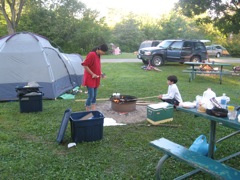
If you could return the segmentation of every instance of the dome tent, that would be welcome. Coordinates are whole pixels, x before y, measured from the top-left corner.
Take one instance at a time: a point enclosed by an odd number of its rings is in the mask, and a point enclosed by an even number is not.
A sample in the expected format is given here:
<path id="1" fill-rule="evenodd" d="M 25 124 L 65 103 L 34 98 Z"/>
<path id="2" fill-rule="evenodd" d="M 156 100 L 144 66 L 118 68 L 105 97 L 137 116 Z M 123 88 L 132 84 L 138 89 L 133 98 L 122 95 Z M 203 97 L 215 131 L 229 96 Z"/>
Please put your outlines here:
<path id="1" fill-rule="evenodd" d="M 81 64 L 83 60 L 82 59 L 81 55 L 77 54 L 69 54 L 61 53 L 64 57 L 65 55 L 68 62 L 72 68 L 72 72 L 71 76 L 74 81 L 75 82 L 79 85 L 77 86 L 81 86 L 82 82 L 82 78 L 84 73 L 84 68 L 79 68 L 83 66 Z M 79 61 L 80 60 L 82 61 Z"/>
<path id="2" fill-rule="evenodd" d="M 71 56 L 64 56 L 58 49 L 54 48 L 46 38 L 42 36 L 28 32 L 21 32 L 6 36 L 0 39 L 0 101 L 17 100 L 17 94 L 15 90 L 16 86 L 24 86 L 31 82 L 36 82 L 42 87 L 41 90 L 44 94 L 43 99 L 54 99 L 77 86 L 81 85 L 81 81 L 83 73 L 77 77 L 71 62 Z M 79 65 L 75 68 L 80 68 L 79 72 L 83 72 L 81 64 L 82 61 L 81 56 L 78 56 Z M 80 80 L 76 81 L 77 78 L 80 78 Z"/>

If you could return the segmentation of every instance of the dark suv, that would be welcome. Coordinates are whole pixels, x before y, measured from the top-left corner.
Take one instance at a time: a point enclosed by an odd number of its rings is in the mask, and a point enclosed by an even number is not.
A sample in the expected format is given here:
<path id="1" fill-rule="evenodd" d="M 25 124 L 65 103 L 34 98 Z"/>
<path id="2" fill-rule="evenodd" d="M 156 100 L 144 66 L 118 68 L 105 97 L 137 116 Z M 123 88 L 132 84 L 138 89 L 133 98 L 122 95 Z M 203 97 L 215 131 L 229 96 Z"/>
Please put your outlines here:
<path id="1" fill-rule="evenodd" d="M 203 42 L 196 40 L 163 40 L 158 46 L 154 47 L 144 48 L 140 49 L 139 54 L 144 64 L 146 64 L 150 61 L 151 65 L 157 67 L 163 65 L 167 62 L 176 62 L 183 63 L 187 61 L 196 61 L 201 62 L 208 59 L 207 51 L 205 46 Z"/>

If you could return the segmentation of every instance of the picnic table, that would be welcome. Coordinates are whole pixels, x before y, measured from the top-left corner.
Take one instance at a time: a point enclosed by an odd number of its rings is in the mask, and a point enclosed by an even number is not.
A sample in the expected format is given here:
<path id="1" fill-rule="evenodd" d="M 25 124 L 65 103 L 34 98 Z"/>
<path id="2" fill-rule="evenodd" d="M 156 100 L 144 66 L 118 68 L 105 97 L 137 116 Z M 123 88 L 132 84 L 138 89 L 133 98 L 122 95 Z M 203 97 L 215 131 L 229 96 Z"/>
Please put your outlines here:
<path id="1" fill-rule="evenodd" d="M 229 120 L 228 117 L 222 118 L 209 115 L 203 112 L 198 112 L 196 108 L 190 109 L 181 107 L 177 107 L 177 110 L 192 114 L 195 117 L 202 117 L 209 121 L 210 132 L 209 135 L 209 141 L 208 156 L 202 155 L 196 152 L 190 151 L 189 149 L 167 139 L 163 138 L 158 139 L 150 142 L 151 145 L 165 153 L 165 155 L 159 160 L 156 173 L 157 179 L 161 179 L 160 177 L 161 171 L 163 164 L 168 158 L 173 157 L 190 165 L 196 169 L 183 175 L 175 179 L 183 179 L 192 175 L 200 171 L 208 173 L 212 175 L 218 179 L 240 179 L 240 170 L 234 168 L 221 163 L 229 159 L 240 155 L 240 151 L 218 160 L 215 160 L 214 157 L 215 147 L 216 143 L 220 142 L 240 133 L 240 124 L 237 120 L 237 118 L 234 120 Z M 222 125 L 235 130 L 234 132 L 216 141 L 216 128 L 217 124 L 222 124 Z"/>
<path id="2" fill-rule="evenodd" d="M 223 70 L 223 66 L 231 66 L 231 64 L 221 63 L 217 63 L 213 62 L 209 63 L 199 62 L 184 62 L 184 64 L 189 65 L 192 67 L 190 68 L 181 72 L 185 73 L 189 73 L 189 82 L 190 82 L 195 79 L 197 73 L 198 74 L 212 74 L 219 75 L 219 79 L 221 85 L 222 83 L 222 76 L 225 74 L 232 74 L 231 72 Z M 199 67 L 202 65 L 208 65 L 212 67 L 220 67 L 220 69 L 218 70 L 201 70 Z"/>
<path id="3" fill-rule="evenodd" d="M 221 138 L 221 141 L 226 139 L 236 134 L 240 133 L 240 124 L 237 120 L 237 118 L 234 120 L 229 120 L 228 117 L 222 118 L 223 117 L 218 117 L 206 114 L 205 112 L 198 112 L 196 108 L 188 109 L 190 108 L 177 107 L 177 111 L 178 110 L 192 114 L 196 117 L 202 117 L 209 121 L 210 121 L 210 134 L 209 145 L 208 156 L 212 158 L 214 158 L 214 150 L 216 139 L 215 140 L 216 131 L 216 127 L 217 123 L 220 123 L 225 126 L 229 128 L 231 128 L 237 130 L 237 131 L 230 136 L 229 134 L 227 137 Z M 219 139 L 218 142 L 220 142 Z"/>

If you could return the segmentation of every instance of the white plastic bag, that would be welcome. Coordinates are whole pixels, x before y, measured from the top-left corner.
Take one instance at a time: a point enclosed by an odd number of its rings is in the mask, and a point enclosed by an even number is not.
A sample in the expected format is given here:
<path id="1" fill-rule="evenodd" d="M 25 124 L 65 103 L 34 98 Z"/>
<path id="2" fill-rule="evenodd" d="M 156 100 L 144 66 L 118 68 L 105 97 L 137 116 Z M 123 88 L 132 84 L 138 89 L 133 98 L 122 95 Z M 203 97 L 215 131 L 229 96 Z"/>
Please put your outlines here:
<path id="1" fill-rule="evenodd" d="M 178 105 L 185 108 L 195 108 L 196 107 L 196 103 L 192 102 L 183 102 Z"/>

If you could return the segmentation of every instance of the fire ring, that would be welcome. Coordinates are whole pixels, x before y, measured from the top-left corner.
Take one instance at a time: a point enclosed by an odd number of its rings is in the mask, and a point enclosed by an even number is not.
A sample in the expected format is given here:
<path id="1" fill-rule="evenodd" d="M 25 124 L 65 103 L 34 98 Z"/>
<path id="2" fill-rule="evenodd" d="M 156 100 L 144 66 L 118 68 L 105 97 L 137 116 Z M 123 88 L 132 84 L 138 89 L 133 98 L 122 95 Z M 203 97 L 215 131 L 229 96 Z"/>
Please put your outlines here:
<path id="1" fill-rule="evenodd" d="M 113 110 L 119 112 L 131 112 L 136 110 L 136 104 L 137 98 L 135 96 L 125 95 L 120 95 L 119 97 L 113 96 L 110 98 L 111 104 L 112 111 Z"/>

